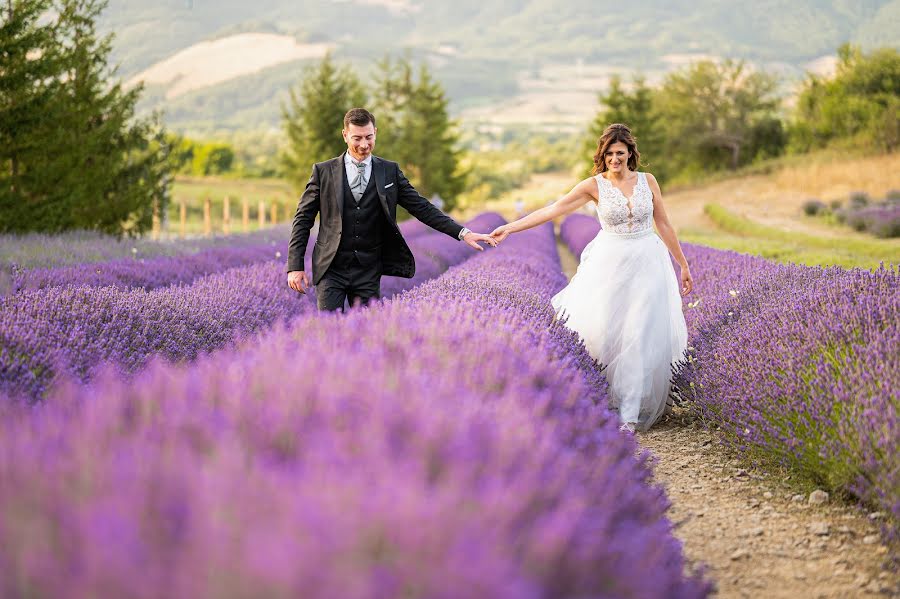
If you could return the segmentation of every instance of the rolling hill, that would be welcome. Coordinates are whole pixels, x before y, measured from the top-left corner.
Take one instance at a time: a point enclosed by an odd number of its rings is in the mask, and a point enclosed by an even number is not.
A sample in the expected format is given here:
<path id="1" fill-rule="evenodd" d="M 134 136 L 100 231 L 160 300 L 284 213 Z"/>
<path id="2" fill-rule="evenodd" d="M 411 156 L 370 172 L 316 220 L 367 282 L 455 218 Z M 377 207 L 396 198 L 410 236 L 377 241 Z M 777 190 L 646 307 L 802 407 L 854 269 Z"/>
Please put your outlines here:
<path id="1" fill-rule="evenodd" d="M 257 0 L 252 3 L 235 0 L 166 0 L 150 4 L 137 0 L 112 0 L 104 16 L 103 29 L 115 33 L 115 56 L 124 79 L 141 78 L 150 82 L 141 109 L 163 108 L 172 128 L 193 130 L 277 127 L 280 103 L 306 66 L 328 48 L 365 78 L 374 62 L 388 54 L 408 53 L 415 60 L 426 60 L 448 91 L 456 115 L 487 123 L 498 121 L 570 126 L 595 110 L 596 96 L 612 72 L 642 71 L 652 79 L 687 61 L 704 56 L 741 57 L 793 79 L 832 54 L 846 40 L 866 47 L 900 44 L 900 0 L 767 0 L 741 4 L 720 0 L 647 0 L 643 2 L 516 0 L 500 3 L 466 0 L 447 3 L 430 0 Z"/>

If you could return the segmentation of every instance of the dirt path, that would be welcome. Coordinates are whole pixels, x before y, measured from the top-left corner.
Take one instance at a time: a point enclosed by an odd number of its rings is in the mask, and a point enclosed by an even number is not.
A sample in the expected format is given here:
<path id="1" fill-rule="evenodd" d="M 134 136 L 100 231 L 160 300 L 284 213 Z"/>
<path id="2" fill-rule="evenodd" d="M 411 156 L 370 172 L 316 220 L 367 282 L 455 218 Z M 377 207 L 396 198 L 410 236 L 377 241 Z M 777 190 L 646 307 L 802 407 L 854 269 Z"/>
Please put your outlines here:
<path id="1" fill-rule="evenodd" d="M 880 544 L 877 519 L 845 503 L 829 499 L 816 505 L 817 493 L 800 495 L 784 481 L 765 473 L 746 469 L 744 464 L 708 431 L 692 421 L 689 415 L 676 413 L 646 433 L 638 434 L 638 441 L 657 458 L 656 479 L 665 486 L 672 505 L 669 516 L 677 526 L 677 536 L 684 542 L 686 554 L 694 568 L 704 563 L 718 586 L 718 597 L 817 598 L 900 596 L 900 577 L 887 568 L 887 548 Z"/>
<path id="2" fill-rule="evenodd" d="M 738 215 L 745 216 L 756 222 L 788 231 L 796 231 L 828 237 L 838 236 L 865 239 L 872 238 L 845 228 L 833 227 L 802 215 L 802 205 L 807 199 L 816 198 L 824 201 L 839 200 L 846 204 L 850 193 L 856 191 L 866 192 L 874 199 L 881 199 L 890 189 L 900 189 L 900 155 L 894 154 L 840 160 L 822 157 L 814 159 L 810 162 L 786 166 L 773 173 L 762 175 L 746 175 L 708 183 L 691 188 L 664 190 L 665 202 L 670 219 L 677 229 L 715 228 L 703 215 L 703 207 L 710 203 L 719 203 Z"/>
<path id="3" fill-rule="evenodd" d="M 705 567 L 717 586 L 717 597 L 801 598 L 900 597 L 900 574 L 889 570 L 886 547 L 881 544 L 878 529 L 879 514 L 868 514 L 843 502 L 829 498 L 818 504 L 819 494 L 800 495 L 787 482 L 769 474 L 748 469 L 733 452 L 721 444 L 713 434 L 695 422 L 688 413 L 677 410 L 664 421 L 636 439 L 657 458 L 655 479 L 665 487 L 672 506 L 669 512 L 692 569 Z M 577 259 L 560 243 L 559 249 L 564 272 L 571 277 L 577 266 Z"/>

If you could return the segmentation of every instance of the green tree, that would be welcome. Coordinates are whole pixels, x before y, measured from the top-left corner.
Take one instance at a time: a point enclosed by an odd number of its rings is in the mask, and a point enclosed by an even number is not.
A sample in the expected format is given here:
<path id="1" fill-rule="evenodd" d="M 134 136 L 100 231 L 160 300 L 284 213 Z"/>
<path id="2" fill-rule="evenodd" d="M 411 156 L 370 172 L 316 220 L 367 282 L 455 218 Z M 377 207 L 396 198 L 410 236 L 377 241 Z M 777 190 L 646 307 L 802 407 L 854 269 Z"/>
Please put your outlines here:
<path id="1" fill-rule="evenodd" d="M 702 61 L 668 75 L 654 100 L 665 141 L 667 157 L 679 171 L 706 171 L 727 168 L 733 169 L 750 162 L 758 156 L 780 155 L 787 140 L 777 113 L 781 102 L 777 94 L 778 81 L 776 77 L 760 71 L 753 71 L 742 61 L 727 60 L 723 62 Z"/>
<path id="2" fill-rule="evenodd" d="M 192 159 L 192 174 L 200 176 L 214 175 L 227 173 L 231 171 L 234 163 L 235 155 L 234 150 L 226 143 L 195 144 Z"/>
<path id="3" fill-rule="evenodd" d="M 53 1 L 9 0 L 3 25 L 21 23 L 3 43 L 14 46 L 13 56 L 21 57 L 21 50 L 30 45 L 16 69 L 0 69 L 1 136 L 12 141 L 3 158 L 10 167 L 4 170 L 0 208 L 0 229 L 7 231 L 93 229 L 115 234 L 136 234 L 150 228 L 154 206 L 164 210 L 168 167 L 163 132 L 154 118 L 135 120 L 134 109 L 142 88 L 124 91 L 108 64 L 112 36 L 98 37 L 95 24 L 107 2 L 99 0 L 57 0 Z M 15 83 L 32 78 L 33 90 Z M 29 106 L 29 115 L 17 114 L 16 107 Z M 21 43 L 39 39 L 40 44 Z"/>
<path id="4" fill-rule="evenodd" d="M 419 66 L 417 78 L 409 58 L 400 59 L 395 63 L 386 57 L 379 65 L 379 72 L 374 93 L 373 110 L 378 122 L 378 152 L 398 162 L 406 175 L 421 194 L 427 198 L 435 194 L 442 196 L 445 210 L 452 209 L 458 196 L 464 189 L 467 175 L 461 167 L 461 153 L 456 123 L 449 118 L 447 97 L 440 83 L 434 80 L 427 66 L 423 64 Z"/>
<path id="5" fill-rule="evenodd" d="M 845 44 L 838 51 L 838 62 L 835 76 L 828 78 L 815 75 L 808 76 L 799 95 L 791 136 L 792 149 L 803 152 L 815 147 L 836 143 L 874 147 L 884 151 L 892 151 L 900 145 L 900 125 L 897 120 L 900 109 L 900 53 L 894 48 L 880 48 L 866 55 L 857 47 Z"/>
<path id="6" fill-rule="evenodd" d="M 615 75 L 611 78 L 609 90 L 598 97 L 602 107 L 591 124 L 583 148 L 585 165 L 584 176 L 589 176 L 593 168 L 593 157 L 597 149 L 597 142 L 607 126 L 613 123 L 623 123 L 629 126 L 636 139 L 641 156 L 641 165 L 651 168 L 655 176 L 661 181 L 665 180 L 669 172 L 669 164 L 665 158 L 664 134 L 654 104 L 654 90 L 646 85 L 646 80 L 641 76 L 635 76 L 631 90 L 625 90 L 620 76 Z"/>
<path id="7" fill-rule="evenodd" d="M 30 210 L 40 205 L 42 198 L 31 191 L 40 183 L 41 169 L 34 166 L 47 159 L 48 150 L 46 144 L 52 132 L 58 128 L 53 104 L 62 87 L 59 76 L 65 68 L 60 55 L 56 23 L 40 23 L 41 17 L 51 8 L 52 0 L 17 0 L 0 9 L 4 18 L 0 30 L 0 55 L 4 59 L 0 71 L 0 160 L 3 166 L 0 176 L 0 230 L 15 230 L 16 224 L 28 220 Z"/>
<path id="8" fill-rule="evenodd" d="M 183 174 L 192 174 L 192 169 L 195 150 L 195 143 L 190 139 L 178 134 L 170 133 L 166 135 L 166 143 L 169 148 L 168 156 L 173 171 Z"/>
<path id="9" fill-rule="evenodd" d="M 340 68 L 335 65 L 330 55 L 326 55 L 316 68 L 307 69 L 297 89 L 291 89 L 289 106 L 282 106 L 282 118 L 288 146 L 281 159 L 283 171 L 290 182 L 299 190 L 304 188 L 313 164 L 337 156 L 347 148 L 341 136 L 344 115 L 350 108 L 364 106 L 366 98 L 364 90 L 355 74 L 347 68 Z"/>

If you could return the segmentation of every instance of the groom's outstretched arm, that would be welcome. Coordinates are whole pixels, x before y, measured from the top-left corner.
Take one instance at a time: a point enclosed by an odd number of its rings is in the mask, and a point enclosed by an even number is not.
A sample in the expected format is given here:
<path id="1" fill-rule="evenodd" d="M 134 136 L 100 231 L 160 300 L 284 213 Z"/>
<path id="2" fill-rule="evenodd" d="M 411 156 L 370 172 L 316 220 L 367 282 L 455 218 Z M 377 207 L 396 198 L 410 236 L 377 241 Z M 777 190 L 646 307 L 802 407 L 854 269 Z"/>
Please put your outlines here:
<path id="1" fill-rule="evenodd" d="M 436 230 L 458 239 L 463 227 L 436 207 L 416 190 L 398 167 L 397 171 L 398 203 L 413 216 L 428 226 Z"/>

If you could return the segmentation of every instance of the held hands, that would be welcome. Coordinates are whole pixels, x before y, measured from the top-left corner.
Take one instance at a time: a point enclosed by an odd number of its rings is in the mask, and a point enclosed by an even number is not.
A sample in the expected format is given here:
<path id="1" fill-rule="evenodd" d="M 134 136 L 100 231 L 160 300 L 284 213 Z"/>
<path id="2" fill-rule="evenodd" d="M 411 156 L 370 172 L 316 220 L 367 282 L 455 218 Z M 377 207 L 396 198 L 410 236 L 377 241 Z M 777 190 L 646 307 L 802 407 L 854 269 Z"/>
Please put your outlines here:
<path id="1" fill-rule="evenodd" d="M 492 247 L 496 247 L 498 242 L 493 238 L 491 236 L 472 232 L 468 232 L 462 239 L 471 247 L 479 251 L 483 251 L 484 248 L 478 242 L 484 242 Z"/>
<path id="2" fill-rule="evenodd" d="M 305 271 L 292 271 L 288 273 L 288 286 L 292 289 L 304 295 L 310 286 L 309 280 Z"/>
<path id="3" fill-rule="evenodd" d="M 507 225 L 503 225 L 496 228 L 489 236 L 494 240 L 496 245 L 506 239 L 511 233 Z"/>

